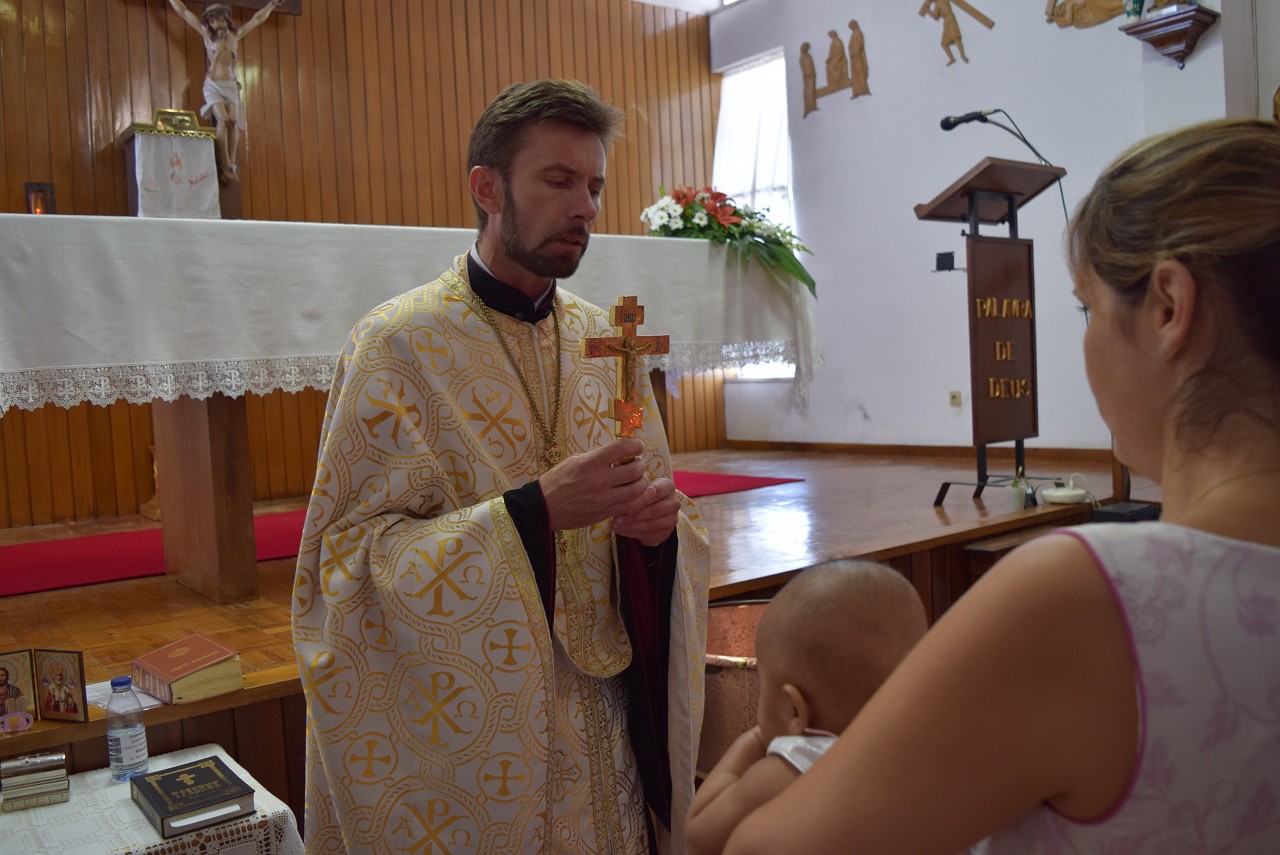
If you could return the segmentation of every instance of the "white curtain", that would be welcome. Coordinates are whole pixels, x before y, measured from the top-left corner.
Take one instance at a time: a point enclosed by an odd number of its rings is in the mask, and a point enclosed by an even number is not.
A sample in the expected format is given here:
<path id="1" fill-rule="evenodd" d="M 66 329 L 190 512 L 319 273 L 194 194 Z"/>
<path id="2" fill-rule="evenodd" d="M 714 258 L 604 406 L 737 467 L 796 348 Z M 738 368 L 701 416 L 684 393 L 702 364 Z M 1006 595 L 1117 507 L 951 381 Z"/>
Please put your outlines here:
<path id="1" fill-rule="evenodd" d="M 791 174 L 791 157 L 788 133 L 784 58 L 780 52 L 723 75 L 720 108 L 713 165 L 713 186 L 741 203 L 766 212 L 770 220 L 794 228 L 790 196 Z"/>

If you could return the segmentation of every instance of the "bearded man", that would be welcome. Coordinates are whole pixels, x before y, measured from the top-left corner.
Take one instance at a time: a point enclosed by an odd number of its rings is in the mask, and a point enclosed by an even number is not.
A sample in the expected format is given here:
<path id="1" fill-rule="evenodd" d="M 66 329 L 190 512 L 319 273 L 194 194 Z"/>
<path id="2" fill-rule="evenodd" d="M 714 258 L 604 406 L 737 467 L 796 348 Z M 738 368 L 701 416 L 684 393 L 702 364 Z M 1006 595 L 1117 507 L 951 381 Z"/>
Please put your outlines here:
<path id="1" fill-rule="evenodd" d="M 624 116 L 579 82 L 543 81 L 506 88 L 485 110 L 471 134 L 467 176 L 478 218 L 478 240 L 439 278 L 375 308 L 357 324 L 335 373 L 295 585 L 292 629 L 308 707 L 306 844 L 310 853 L 412 848 L 431 840 L 452 851 L 649 853 L 670 830 L 670 850 L 683 851 L 683 819 L 690 801 L 702 711 L 708 564 L 707 536 L 695 507 L 673 487 L 668 449 L 646 375 L 639 375 L 647 417 L 637 438 L 613 439 L 603 414 L 614 394 L 614 367 L 579 356 L 582 339 L 613 334 L 608 314 L 558 286 L 578 268 L 600 208 L 609 145 Z"/>

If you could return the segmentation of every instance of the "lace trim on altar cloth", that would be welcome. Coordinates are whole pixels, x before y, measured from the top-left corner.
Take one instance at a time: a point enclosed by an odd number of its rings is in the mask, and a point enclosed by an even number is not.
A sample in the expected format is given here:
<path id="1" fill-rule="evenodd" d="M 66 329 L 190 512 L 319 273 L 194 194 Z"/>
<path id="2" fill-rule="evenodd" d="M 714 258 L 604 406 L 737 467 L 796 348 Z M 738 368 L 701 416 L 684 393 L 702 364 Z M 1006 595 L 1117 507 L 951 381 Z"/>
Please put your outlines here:
<path id="1" fill-rule="evenodd" d="M 668 376 L 667 389 L 678 398 L 679 377 L 685 373 L 699 373 L 720 368 L 739 368 L 746 365 L 764 363 L 785 363 L 796 365 L 795 392 L 797 404 L 807 409 L 810 384 L 813 368 L 824 363 L 823 357 L 816 347 L 812 348 L 810 359 L 801 358 L 801 350 L 793 341 L 765 341 L 761 342 L 739 342 L 727 344 L 672 344 L 670 354 L 647 358 L 646 365 L 651 369 L 662 369 Z"/>
<path id="2" fill-rule="evenodd" d="M 338 356 L 334 355 L 92 367 L 74 367 L 0 373 L 0 415 L 10 407 L 33 410 L 48 404 L 70 407 L 86 402 L 106 406 L 120 399 L 136 404 L 157 400 L 172 401 L 183 395 L 202 400 L 218 392 L 233 397 L 248 393 L 265 394 L 278 390 L 296 392 L 308 388 L 329 390 Z"/>
<path id="3" fill-rule="evenodd" d="M 108 366 L 70 367 L 0 373 L 0 415 L 12 407 L 33 411 L 49 403 L 67 408 L 86 402 L 104 407 L 120 399 L 136 405 L 156 400 L 173 401 L 182 395 L 201 400 L 218 393 L 233 397 L 251 393 L 263 395 L 279 390 L 296 392 L 309 388 L 328 392 L 333 379 L 337 354 L 331 355 Z M 801 405 L 806 405 L 813 364 L 822 364 L 820 355 L 809 363 L 801 359 L 796 344 L 787 340 L 722 344 L 671 344 L 671 354 L 649 358 L 648 367 L 662 369 L 676 380 L 682 374 L 761 363 L 784 362 L 796 365 L 796 396 Z"/>

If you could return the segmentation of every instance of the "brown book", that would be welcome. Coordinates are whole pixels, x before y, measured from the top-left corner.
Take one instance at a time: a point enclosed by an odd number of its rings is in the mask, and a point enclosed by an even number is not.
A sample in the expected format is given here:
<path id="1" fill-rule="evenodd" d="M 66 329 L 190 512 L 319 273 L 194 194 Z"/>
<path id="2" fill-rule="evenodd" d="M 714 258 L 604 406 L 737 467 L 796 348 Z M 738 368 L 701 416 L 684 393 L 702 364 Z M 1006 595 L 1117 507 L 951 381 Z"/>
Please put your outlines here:
<path id="1" fill-rule="evenodd" d="M 202 635 L 193 634 L 135 659 L 132 664 L 132 682 L 138 689 L 167 703 L 175 704 L 189 702 L 235 690 L 242 687 L 242 667 L 236 651 Z"/>

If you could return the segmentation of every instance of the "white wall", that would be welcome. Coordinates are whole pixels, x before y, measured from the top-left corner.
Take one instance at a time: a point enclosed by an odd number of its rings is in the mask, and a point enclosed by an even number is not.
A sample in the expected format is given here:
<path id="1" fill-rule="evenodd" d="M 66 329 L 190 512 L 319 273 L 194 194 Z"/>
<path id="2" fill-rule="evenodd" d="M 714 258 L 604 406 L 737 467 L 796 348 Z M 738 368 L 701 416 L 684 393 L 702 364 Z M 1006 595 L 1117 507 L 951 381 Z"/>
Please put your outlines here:
<path id="1" fill-rule="evenodd" d="M 798 232 L 815 253 L 804 261 L 818 281 L 818 324 L 826 365 L 816 371 L 807 412 L 794 404 L 789 383 L 736 383 L 725 387 L 730 439 L 879 444 L 968 445 L 971 439 L 965 275 L 932 273 L 935 252 L 953 250 L 960 265 L 965 248 L 959 225 L 917 221 L 912 206 L 930 200 L 986 155 L 1032 161 L 1022 143 L 992 125 L 970 124 L 943 133 L 941 117 L 995 106 L 1007 110 L 1045 157 L 1066 169 L 1066 205 L 1072 209 L 1104 166 L 1129 144 L 1154 131 L 1228 114 L 1228 103 L 1259 103 L 1256 63 L 1252 75 L 1225 69 L 1222 21 L 1204 35 L 1183 69 L 1117 29 L 1123 18 L 1088 29 L 1061 29 L 1044 21 L 1042 0 L 975 0 L 974 5 L 997 22 L 990 31 L 957 9 L 969 63 L 945 67 L 940 23 L 917 15 L 915 0 L 744 0 L 711 17 L 712 63 L 717 72 L 780 46 L 786 54 Z M 1056 189 L 1021 209 L 1020 236 L 1035 239 L 1040 432 L 1029 446 L 1107 448 L 1110 435 L 1096 414 L 1083 373 L 1079 339 L 1083 330 L 1060 247 L 1066 219 Z M 821 84 L 830 28 L 847 38 L 849 18 L 857 18 L 866 37 L 872 95 L 851 101 L 840 93 L 819 99 L 819 110 L 802 119 L 799 45 L 810 40 Z M 1249 15 L 1245 53 L 1253 52 L 1253 0 L 1222 0 L 1230 12 Z M 964 390 L 964 408 L 948 408 L 947 391 Z"/>

